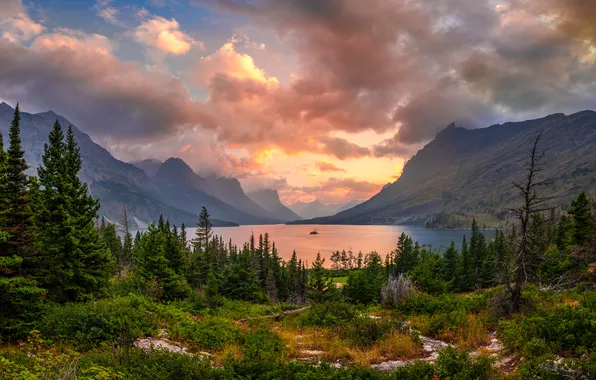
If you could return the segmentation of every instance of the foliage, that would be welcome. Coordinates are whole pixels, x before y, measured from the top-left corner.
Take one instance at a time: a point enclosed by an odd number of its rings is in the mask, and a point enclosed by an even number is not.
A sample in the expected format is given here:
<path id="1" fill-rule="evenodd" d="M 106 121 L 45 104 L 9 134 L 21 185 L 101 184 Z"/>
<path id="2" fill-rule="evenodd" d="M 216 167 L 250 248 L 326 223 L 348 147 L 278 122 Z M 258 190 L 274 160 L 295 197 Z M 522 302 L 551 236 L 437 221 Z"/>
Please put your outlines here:
<path id="1" fill-rule="evenodd" d="M 389 278 L 381 290 L 381 301 L 385 307 L 397 305 L 403 302 L 407 299 L 417 294 L 417 291 L 410 277 L 407 275 L 399 273 L 398 277 L 390 276 Z"/>
<path id="2" fill-rule="evenodd" d="M 281 361 L 285 347 L 279 335 L 264 329 L 258 329 L 256 332 L 248 333 L 245 337 L 242 352 L 244 360 L 252 362 L 264 362 L 273 363 Z"/>
<path id="3" fill-rule="evenodd" d="M 366 347 L 371 345 L 377 342 L 391 332 L 404 327 L 403 322 L 390 319 L 374 319 L 367 316 L 357 316 L 348 324 L 340 328 L 340 335 L 343 339 L 347 339 L 352 344 L 357 346 Z"/>
<path id="4" fill-rule="evenodd" d="M 24 338 L 37 324 L 44 311 L 44 304 L 45 290 L 38 287 L 35 281 L 23 277 L 5 278 L 0 277 L 0 319 L 0 339 L 15 339 Z M 0 271 L 2 266 L 0 263 Z"/>
<path id="5" fill-rule="evenodd" d="M 347 323 L 351 321 L 356 317 L 357 313 L 354 307 L 348 303 L 336 301 L 330 301 L 319 304 L 315 304 L 311 306 L 307 312 L 301 314 L 298 318 L 299 323 L 304 326 L 332 327 Z"/>
<path id="6" fill-rule="evenodd" d="M 60 341 L 72 344 L 76 347 L 86 349 L 94 348 L 105 342 L 112 343 L 123 346 L 129 346 L 137 338 L 144 336 L 157 334 L 159 324 L 157 315 L 151 311 L 151 305 L 142 298 L 134 296 L 83 303 L 70 303 L 63 306 L 54 306 L 46 315 L 41 324 L 41 330 L 47 336 L 54 337 Z"/>
<path id="7" fill-rule="evenodd" d="M 211 317 L 207 319 L 200 321 L 183 320 L 170 326 L 170 333 L 173 337 L 181 339 L 193 346 L 204 350 L 215 349 L 220 349 L 229 344 L 239 339 L 240 334 L 240 330 L 232 325 L 225 319 Z"/>

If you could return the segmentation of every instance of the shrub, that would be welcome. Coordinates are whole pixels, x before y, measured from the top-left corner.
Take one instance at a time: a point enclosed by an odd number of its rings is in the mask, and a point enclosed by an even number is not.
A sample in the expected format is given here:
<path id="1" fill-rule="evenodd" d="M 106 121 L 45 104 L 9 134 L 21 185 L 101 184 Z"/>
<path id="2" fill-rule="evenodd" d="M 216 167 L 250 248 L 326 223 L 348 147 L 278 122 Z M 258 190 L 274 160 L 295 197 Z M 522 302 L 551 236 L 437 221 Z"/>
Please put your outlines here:
<path id="1" fill-rule="evenodd" d="M 46 293 L 44 289 L 38 287 L 35 281 L 20 277 L 13 278 L 0 278 L 0 339 L 18 339 L 26 337 L 29 331 L 33 329 L 42 317 L 44 310 L 44 303 L 43 299 Z"/>
<path id="2" fill-rule="evenodd" d="M 202 321 L 196 321 L 186 320 L 173 325 L 170 330 L 170 334 L 175 337 L 180 338 L 191 344 L 201 349 L 220 349 L 238 339 L 240 334 L 240 330 L 232 325 L 226 320 L 212 317 Z"/>
<path id="3" fill-rule="evenodd" d="M 343 339 L 347 339 L 351 344 L 362 347 L 370 346 L 385 336 L 392 331 L 404 328 L 404 324 L 393 320 L 377 320 L 364 316 L 360 316 L 353 319 L 351 322 L 340 329 L 340 337 Z"/>
<path id="4" fill-rule="evenodd" d="M 105 369 L 112 371 L 113 377 L 91 376 L 87 379 L 138 379 L 167 380 L 171 379 L 182 380 L 190 379 L 194 380 L 211 379 L 215 377 L 208 360 L 198 355 L 182 355 L 162 350 L 154 350 L 147 352 L 140 349 L 132 349 L 130 350 L 123 350 L 96 352 L 85 355 L 78 360 L 77 366 L 79 378 L 81 374 L 93 374 Z"/>
<path id="5" fill-rule="evenodd" d="M 284 343 L 279 335 L 267 330 L 260 329 L 245 336 L 244 343 L 242 348 L 243 358 L 249 361 L 260 361 L 272 363 L 281 361 L 284 350 Z"/>
<path id="6" fill-rule="evenodd" d="M 388 306 L 397 305 L 409 298 L 415 295 L 417 291 L 411 279 L 408 275 L 400 273 L 398 277 L 391 276 L 383 286 L 381 290 L 381 301 L 384 306 Z"/>
<path id="7" fill-rule="evenodd" d="M 450 346 L 439 352 L 439 357 L 436 364 L 437 370 L 436 375 L 440 378 L 462 379 L 479 380 L 492 378 L 494 372 L 491 359 L 487 357 L 481 356 L 475 360 L 471 361 L 466 351 L 459 351 Z"/>
<path id="8" fill-rule="evenodd" d="M 331 301 L 320 304 L 312 305 L 310 309 L 306 312 L 301 314 L 298 318 L 299 323 L 304 326 L 332 327 L 350 322 L 355 318 L 356 314 L 355 308 L 348 303 L 336 301 L 334 302 Z"/>
<path id="9" fill-rule="evenodd" d="M 148 309 L 150 305 L 145 299 L 137 296 L 130 296 L 121 298 L 101 300 L 94 302 L 68 304 L 51 308 L 42 322 L 42 330 L 47 336 L 56 337 L 61 340 L 72 344 L 79 348 L 86 349 L 93 348 L 104 342 L 114 342 L 120 345 L 130 345 L 136 339 L 142 336 L 155 334 L 159 326 L 157 315 Z"/>
<path id="10" fill-rule="evenodd" d="M 511 320 L 500 322 L 500 336 L 507 347 L 531 356 L 533 351 L 538 350 L 542 353 L 555 353 L 561 351 L 574 352 L 579 355 L 596 348 L 596 311 L 594 307 L 592 298 L 587 298 L 578 306 L 573 307 L 565 305 L 549 309 L 539 310 L 531 315 L 517 316 Z"/>

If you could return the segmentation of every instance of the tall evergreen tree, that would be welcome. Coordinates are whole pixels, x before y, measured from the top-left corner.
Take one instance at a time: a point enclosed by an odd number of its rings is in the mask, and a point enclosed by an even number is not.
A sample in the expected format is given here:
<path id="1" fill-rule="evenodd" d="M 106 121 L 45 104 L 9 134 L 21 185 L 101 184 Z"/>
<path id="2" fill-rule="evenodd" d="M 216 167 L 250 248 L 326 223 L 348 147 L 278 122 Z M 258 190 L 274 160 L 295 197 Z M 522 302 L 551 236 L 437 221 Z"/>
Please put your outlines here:
<path id="1" fill-rule="evenodd" d="M 29 180 L 25 173 L 28 168 L 21 145 L 20 130 L 20 114 L 18 103 L 15 108 L 13 118 L 9 132 L 9 146 L 5 158 L 6 165 L 5 180 L 5 185 L 0 188 L 3 192 L 0 197 L 5 202 L 4 229 L 8 234 L 8 238 L 0 248 L 2 255 L 11 256 L 16 255 L 22 258 L 21 270 L 25 273 L 33 274 L 36 265 L 32 243 L 33 222 L 31 204 L 29 194 Z"/>
<path id="2" fill-rule="evenodd" d="M 568 212 L 572 217 L 572 231 L 573 243 L 580 246 L 584 245 L 595 232 L 595 225 L 594 216 L 592 212 L 590 199 L 583 190 L 573 202 L 572 200 L 571 207 Z"/>
<path id="3" fill-rule="evenodd" d="M 7 183 L 7 156 L 4 147 L 3 136 L 0 132 L 0 233 L 5 237 L 0 240 L 0 244 L 3 244 L 8 238 L 8 233 L 6 232 L 7 222 L 7 213 L 8 203 L 6 187 Z M 0 256 L 4 256 L 4 254 L 0 252 Z"/>
<path id="4" fill-rule="evenodd" d="M 319 252 L 308 274 L 308 286 L 307 297 L 315 302 L 322 302 L 328 299 L 332 292 L 332 284 L 329 279 L 326 278 L 324 264 L 325 259 L 322 259 Z"/>
<path id="5" fill-rule="evenodd" d="M 475 285 L 476 289 L 482 287 L 483 283 L 483 276 L 482 269 L 483 269 L 486 257 L 486 240 L 484 236 L 479 229 L 477 222 L 473 218 L 472 226 L 472 230 L 469 249 L 473 262 Z"/>
<path id="6" fill-rule="evenodd" d="M 450 290 L 456 290 L 459 283 L 458 272 L 460 259 L 459 254 L 457 250 L 453 241 L 452 241 L 449 247 L 445 252 L 443 256 L 443 267 L 441 273 L 443 278 L 448 284 Z"/>
<path id="7" fill-rule="evenodd" d="M 476 280 L 474 266 L 474 259 L 471 254 L 466 239 L 465 234 L 462 241 L 461 260 L 461 272 L 459 277 L 460 279 L 459 291 L 465 292 L 473 290 L 475 286 Z"/>
<path id="8" fill-rule="evenodd" d="M 38 195 L 40 208 L 37 218 L 38 234 L 37 247 L 42 256 L 44 276 L 43 282 L 49 291 L 49 296 L 58 301 L 71 301 L 88 299 L 100 293 L 105 287 L 112 272 L 114 263 L 94 224 L 100 204 L 88 194 L 87 185 L 81 182 L 78 176 L 82 163 L 79 150 L 72 129 L 68 130 L 65 141 L 60 125 L 57 121 L 49 137 L 49 143 L 45 145 L 42 163 L 38 171 L 41 188 Z"/>

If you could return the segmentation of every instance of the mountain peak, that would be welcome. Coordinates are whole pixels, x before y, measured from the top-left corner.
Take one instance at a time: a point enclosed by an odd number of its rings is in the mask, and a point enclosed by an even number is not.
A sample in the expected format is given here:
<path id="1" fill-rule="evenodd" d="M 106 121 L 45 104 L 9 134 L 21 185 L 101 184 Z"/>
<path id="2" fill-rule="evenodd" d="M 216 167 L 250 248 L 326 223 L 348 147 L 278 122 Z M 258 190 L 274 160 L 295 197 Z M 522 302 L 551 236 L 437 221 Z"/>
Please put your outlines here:
<path id="1" fill-rule="evenodd" d="M 194 172 L 186 162 L 180 158 L 176 157 L 170 157 L 159 167 L 158 172 L 166 171 L 170 172 L 170 175 L 176 173 L 181 175 L 184 174 L 195 174 Z"/>
<path id="2" fill-rule="evenodd" d="M 14 110 L 11 106 L 4 102 L 3 102 L 1 103 L 0 104 L 0 112 L 14 112 Z"/>
<path id="3" fill-rule="evenodd" d="M 49 117 L 54 118 L 58 118 L 62 117 L 52 110 L 49 110 L 44 112 L 38 113 L 35 115 L 38 116 L 47 118 Z"/>

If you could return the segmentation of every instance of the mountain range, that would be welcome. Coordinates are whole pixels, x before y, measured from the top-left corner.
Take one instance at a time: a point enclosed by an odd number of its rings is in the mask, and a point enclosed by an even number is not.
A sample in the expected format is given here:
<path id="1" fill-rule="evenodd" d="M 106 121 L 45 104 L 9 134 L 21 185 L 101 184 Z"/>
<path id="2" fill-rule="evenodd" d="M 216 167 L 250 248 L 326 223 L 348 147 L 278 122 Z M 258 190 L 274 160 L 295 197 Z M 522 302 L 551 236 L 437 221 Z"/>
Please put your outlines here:
<path id="1" fill-rule="evenodd" d="M 256 203 L 272 214 L 287 221 L 301 220 L 303 218 L 297 214 L 281 202 L 277 190 L 269 189 L 264 189 L 253 192 L 247 193 L 247 196 Z"/>
<path id="2" fill-rule="evenodd" d="M 55 121 L 59 120 L 64 129 L 71 125 L 80 148 L 83 164 L 80 174 L 81 179 L 86 182 L 92 195 L 100 200 L 101 206 L 100 213 L 110 221 L 119 222 L 121 218 L 123 207 L 126 206 L 130 219 L 130 223 L 135 227 L 141 228 L 162 216 L 177 224 L 184 223 L 188 226 L 196 225 L 202 206 L 207 207 L 214 226 L 231 226 L 241 224 L 258 224 L 279 223 L 294 220 L 294 216 L 288 217 L 270 212 L 253 201 L 246 195 L 237 179 L 212 176 L 202 177 L 194 172 L 182 159 L 171 158 L 162 163 L 156 160 L 145 160 L 134 164 L 122 162 L 114 157 L 68 120 L 52 111 L 34 114 L 21 112 L 21 137 L 26 159 L 29 165 L 28 174 L 36 175 L 36 168 L 40 165 L 44 145 Z M 0 103 L 0 132 L 7 136 L 14 109 L 5 103 Z"/>
<path id="3" fill-rule="evenodd" d="M 361 201 L 354 200 L 342 203 L 328 204 L 323 203 L 316 198 L 313 202 L 298 202 L 288 205 L 290 209 L 301 217 L 300 219 L 307 219 L 305 220 L 321 217 L 331 216 L 340 212 L 351 208 L 363 202 Z"/>
<path id="4" fill-rule="evenodd" d="M 596 112 L 584 111 L 570 115 L 555 114 L 539 119 L 520 122 L 511 122 L 479 129 L 465 129 L 451 124 L 407 162 L 400 177 L 366 202 L 332 216 L 300 221 L 295 223 L 345 224 L 424 224 L 428 227 L 439 228 L 468 228 L 473 217 L 487 226 L 505 225 L 512 216 L 510 209 L 519 204 L 519 195 L 512 185 L 513 181 L 523 181 L 528 150 L 537 136 L 541 134 L 539 148 L 545 151 L 542 178 L 551 180 L 550 184 L 541 190 L 543 195 L 555 197 L 552 202 L 553 207 L 560 206 L 564 208 L 580 190 L 596 191 Z"/>

